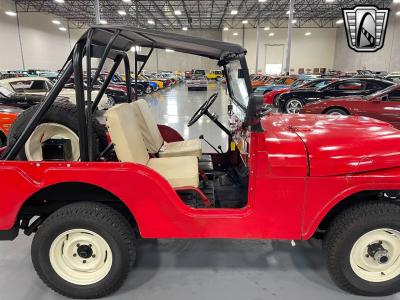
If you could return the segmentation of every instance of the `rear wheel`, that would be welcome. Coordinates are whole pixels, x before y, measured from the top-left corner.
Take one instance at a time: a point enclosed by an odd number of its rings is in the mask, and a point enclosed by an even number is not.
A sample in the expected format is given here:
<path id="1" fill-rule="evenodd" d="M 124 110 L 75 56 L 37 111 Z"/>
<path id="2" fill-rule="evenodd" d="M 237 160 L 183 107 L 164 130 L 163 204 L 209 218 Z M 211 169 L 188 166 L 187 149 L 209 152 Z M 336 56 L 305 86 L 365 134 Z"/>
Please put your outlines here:
<path id="1" fill-rule="evenodd" d="M 328 109 L 325 113 L 325 114 L 334 115 L 348 115 L 348 112 L 343 109 L 339 108 L 330 108 L 332 109 Z"/>
<path id="2" fill-rule="evenodd" d="M 333 280 L 343 289 L 358 295 L 373 296 L 382 296 L 394 294 L 400 291 L 400 206 L 395 203 L 380 201 L 373 201 L 356 206 L 346 210 L 333 221 L 324 240 L 324 245 L 328 269 Z"/>
<path id="3" fill-rule="evenodd" d="M 287 99 L 285 106 L 285 112 L 291 114 L 298 114 L 304 105 L 303 101 L 297 98 L 292 98 L 288 100 Z"/>
<path id="4" fill-rule="evenodd" d="M 33 240 L 31 254 L 34 267 L 41 279 L 53 290 L 65 296 L 73 298 L 87 299 L 103 297 L 114 292 L 122 285 L 135 261 L 135 249 L 133 231 L 126 219 L 114 209 L 98 203 L 85 202 L 72 204 L 64 207 L 50 215 L 39 228 Z"/>

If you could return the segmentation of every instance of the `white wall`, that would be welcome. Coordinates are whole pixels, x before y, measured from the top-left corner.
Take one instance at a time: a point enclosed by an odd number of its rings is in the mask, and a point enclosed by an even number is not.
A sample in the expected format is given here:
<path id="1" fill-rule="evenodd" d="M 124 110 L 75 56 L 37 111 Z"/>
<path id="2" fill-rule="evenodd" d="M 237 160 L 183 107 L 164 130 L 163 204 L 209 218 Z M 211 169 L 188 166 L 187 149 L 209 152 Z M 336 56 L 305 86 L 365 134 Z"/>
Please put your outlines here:
<path id="1" fill-rule="evenodd" d="M 0 0 L 0 70 L 8 70 L 23 69 L 23 59 L 25 64 L 25 69 L 34 68 L 56 70 L 62 67 L 70 51 L 70 45 L 73 45 L 77 39 L 85 30 L 73 30 L 63 32 L 58 29 L 59 26 L 68 27 L 66 20 L 57 19 L 62 21 L 62 25 L 56 25 L 51 22 L 56 17 L 43 13 L 18 13 L 20 35 L 22 48 L 22 55 L 19 40 L 17 18 L 6 15 L 4 11 L 10 10 L 15 11 L 15 6 L 8 0 Z"/>
<path id="2" fill-rule="evenodd" d="M 342 25 L 337 31 L 337 39 L 335 55 L 335 61 L 334 65 L 335 69 L 345 71 L 354 71 L 360 69 L 368 69 L 376 71 L 386 71 L 390 72 L 395 71 L 400 71 L 400 17 L 396 16 L 394 13 L 400 9 L 399 5 L 394 5 L 389 18 L 389 22 L 384 47 L 380 50 L 374 53 L 359 53 L 351 50 L 348 46 L 345 28 Z"/>
<path id="3" fill-rule="evenodd" d="M 332 69 L 334 64 L 334 56 L 336 36 L 336 29 L 313 29 L 293 28 L 292 54 L 291 67 L 296 74 L 299 68 L 323 68 Z M 276 28 L 266 31 L 260 28 L 259 64 L 258 67 L 259 71 L 265 71 L 266 55 L 266 45 L 279 44 L 283 44 L 286 52 L 287 48 L 287 28 Z M 255 73 L 256 56 L 255 58 L 256 48 L 256 29 L 244 29 L 244 46 L 248 51 L 247 59 L 250 71 Z M 235 30 L 223 31 L 223 40 L 240 44 L 242 44 L 243 30 L 239 29 Z M 305 36 L 305 32 L 312 32 L 311 36 Z M 273 37 L 268 35 L 272 32 L 276 34 Z M 236 36 L 232 35 L 235 31 L 239 34 Z"/>

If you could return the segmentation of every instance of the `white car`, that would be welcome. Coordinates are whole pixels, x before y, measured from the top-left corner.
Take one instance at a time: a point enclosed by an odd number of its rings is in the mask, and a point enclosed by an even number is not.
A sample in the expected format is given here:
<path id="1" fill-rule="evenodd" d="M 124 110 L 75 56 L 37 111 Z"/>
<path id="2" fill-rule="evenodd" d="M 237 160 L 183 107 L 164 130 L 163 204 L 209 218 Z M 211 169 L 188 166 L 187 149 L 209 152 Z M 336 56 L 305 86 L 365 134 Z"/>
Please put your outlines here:
<path id="1" fill-rule="evenodd" d="M 12 91 L 19 93 L 28 93 L 31 95 L 44 95 L 50 91 L 54 84 L 48 79 L 44 77 L 19 77 L 17 78 L 11 78 L 0 80 L 0 85 Z M 72 103 L 76 104 L 76 100 L 75 89 L 71 88 L 64 88 L 58 96 L 68 98 Z M 109 101 L 108 97 L 104 94 L 98 106 L 99 110 L 109 109 L 112 105 L 112 102 Z M 99 92 L 93 91 L 92 94 L 93 100 Z"/>
<path id="2" fill-rule="evenodd" d="M 204 75 L 192 75 L 192 78 L 187 80 L 186 83 L 188 90 L 194 90 L 192 89 L 201 90 L 207 90 L 208 84 L 207 80 Z"/>

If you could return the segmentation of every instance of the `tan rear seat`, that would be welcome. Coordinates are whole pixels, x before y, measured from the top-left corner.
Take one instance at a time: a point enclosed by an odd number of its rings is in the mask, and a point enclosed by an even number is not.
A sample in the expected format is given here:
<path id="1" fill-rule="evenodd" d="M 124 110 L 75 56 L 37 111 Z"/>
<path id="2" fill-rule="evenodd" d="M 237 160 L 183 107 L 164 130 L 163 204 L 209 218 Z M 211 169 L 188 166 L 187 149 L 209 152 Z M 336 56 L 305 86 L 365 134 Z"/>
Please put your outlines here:
<path id="1" fill-rule="evenodd" d="M 132 162 L 145 165 L 162 175 L 174 188 L 185 187 L 198 187 L 199 183 L 198 162 L 197 157 L 193 156 L 158 158 L 150 158 L 140 130 L 133 115 L 131 104 L 124 103 L 115 106 L 109 109 L 106 113 L 106 122 L 118 159 L 123 162 Z"/>
<path id="2" fill-rule="evenodd" d="M 156 155 L 158 153 L 159 157 L 169 157 L 192 156 L 196 156 L 200 158 L 202 154 L 201 143 L 199 139 L 190 140 L 168 143 L 164 141 L 159 130 L 155 119 L 148 104 L 144 99 L 140 99 L 131 104 L 138 125 L 142 133 L 145 144 L 149 152 Z"/>

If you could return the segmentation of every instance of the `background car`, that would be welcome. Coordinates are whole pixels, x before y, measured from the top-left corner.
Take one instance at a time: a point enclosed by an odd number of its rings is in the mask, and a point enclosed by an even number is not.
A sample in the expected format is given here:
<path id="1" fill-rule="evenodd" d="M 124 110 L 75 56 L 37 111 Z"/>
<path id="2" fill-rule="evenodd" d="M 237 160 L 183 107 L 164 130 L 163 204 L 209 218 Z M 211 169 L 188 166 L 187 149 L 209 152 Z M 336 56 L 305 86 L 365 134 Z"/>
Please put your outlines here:
<path id="1" fill-rule="evenodd" d="M 278 99 L 279 107 L 279 111 L 286 113 L 299 113 L 300 109 L 306 104 L 320 100 L 338 97 L 349 96 L 360 96 L 372 94 L 393 85 L 393 82 L 377 79 L 345 79 L 330 84 L 321 88 L 313 89 L 300 89 L 280 95 Z"/>
<path id="2" fill-rule="evenodd" d="M 339 80 L 335 78 L 319 78 L 317 79 L 312 79 L 311 81 L 303 80 L 299 80 L 295 82 L 290 86 L 285 88 L 277 89 L 272 90 L 264 94 L 264 104 L 268 104 L 273 105 L 276 107 L 279 107 L 278 98 L 281 94 L 289 92 L 294 90 L 299 89 L 321 88 L 333 82 Z"/>
<path id="3" fill-rule="evenodd" d="M 307 105 L 300 110 L 300 113 L 311 114 L 349 115 L 370 117 L 390 123 L 396 128 L 400 129 L 400 84 L 397 84 L 367 96 L 350 97 L 333 99 L 332 100 L 315 102 Z"/>
<path id="4" fill-rule="evenodd" d="M 217 80 L 224 77 L 223 72 L 220 70 L 211 70 L 208 74 L 207 72 L 206 78 L 210 80 Z"/>
<path id="5" fill-rule="evenodd" d="M 186 83 L 188 90 L 195 90 L 193 89 L 200 90 L 207 90 L 208 84 L 207 80 L 204 75 L 192 75 L 192 77 L 191 79 L 186 81 Z"/>
<path id="6" fill-rule="evenodd" d="M 9 130 L 13 123 L 20 113 L 24 112 L 23 111 L 22 109 L 16 107 L 1 105 L 0 108 L 0 147 L 4 147 L 7 143 L 7 138 Z"/>

